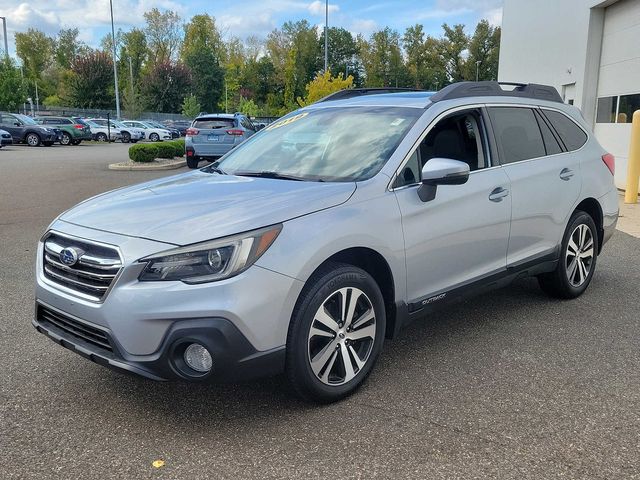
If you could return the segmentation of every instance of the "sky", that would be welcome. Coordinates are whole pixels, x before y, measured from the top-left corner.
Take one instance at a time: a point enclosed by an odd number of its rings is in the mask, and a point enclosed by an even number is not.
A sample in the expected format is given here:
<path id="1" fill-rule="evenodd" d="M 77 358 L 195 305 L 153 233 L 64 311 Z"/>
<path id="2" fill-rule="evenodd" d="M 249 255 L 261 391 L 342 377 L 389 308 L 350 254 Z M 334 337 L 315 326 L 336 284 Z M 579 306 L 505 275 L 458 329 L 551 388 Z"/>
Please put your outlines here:
<path id="1" fill-rule="evenodd" d="M 250 35 L 263 37 L 286 21 L 304 19 L 315 25 L 324 25 L 325 1 L 317 0 L 194 0 L 190 1 L 170 0 L 113 0 L 115 28 L 127 29 L 144 26 L 143 13 L 153 7 L 177 11 L 185 19 L 200 13 L 207 13 L 215 17 L 224 34 L 245 38 Z M 366 36 L 379 29 L 388 26 L 402 33 L 406 27 L 418 23 L 423 24 L 427 33 L 440 36 L 442 23 L 467 25 L 467 31 L 471 33 L 476 23 L 484 17 L 493 25 L 500 25 L 502 16 L 502 0 L 343 0 L 329 0 L 329 25 L 343 27 L 355 34 L 360 33 Z M 15 55 L 14 33 L 32 27 L 53 35 L 63 28 L 79 28 L 81 40 L 94 47 L 99 46 L 100 40 L 110 29 L 109 0 L 31 0 L 24 2 L 17 0 L 0 0 L 0 16 L 7 17 L 7 24 L 10 54 Z"/>

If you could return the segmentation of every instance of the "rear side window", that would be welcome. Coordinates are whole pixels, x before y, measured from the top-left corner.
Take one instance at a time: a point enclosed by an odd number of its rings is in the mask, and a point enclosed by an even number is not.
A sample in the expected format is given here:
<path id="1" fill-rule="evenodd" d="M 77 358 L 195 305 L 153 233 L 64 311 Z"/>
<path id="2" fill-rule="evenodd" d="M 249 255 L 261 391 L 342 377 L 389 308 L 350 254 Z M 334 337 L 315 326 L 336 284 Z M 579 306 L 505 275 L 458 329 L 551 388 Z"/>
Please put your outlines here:
<path id="1" fill-rule="evenodd" d="M 502 164 L 506 164 L 546 156 L 546 151 L 541 132 L 533 110 L 529 108 L 515 107 L 491 107 L 489 111 L 497 143 L 501 151 Z"/>
<path id="2" fill-rule="evenodd" d="M 587 135 L 576 123 L 560 112 L 549 110 L 543 110 L 544 115 L 548 118 L 554 128 L 569 151 L 577 150 L 585 144 L 587 140 Z"/>
<path id="3" fill-rule="evenodd" d="M 552 132 L 546 121 L 537 111 L 536 116 L 543 138 L 547 155 L 554 155 L 560 153 L 563 151 L 558 141 Z"/>
<path id="4" fill-rule="evenodd" d="M 220 118 L 204 118 L 202 119 L 196 119 L 194 122 L 193 127 L 201 129 L 215 129 L 234 128 L 234 119 Z"/>

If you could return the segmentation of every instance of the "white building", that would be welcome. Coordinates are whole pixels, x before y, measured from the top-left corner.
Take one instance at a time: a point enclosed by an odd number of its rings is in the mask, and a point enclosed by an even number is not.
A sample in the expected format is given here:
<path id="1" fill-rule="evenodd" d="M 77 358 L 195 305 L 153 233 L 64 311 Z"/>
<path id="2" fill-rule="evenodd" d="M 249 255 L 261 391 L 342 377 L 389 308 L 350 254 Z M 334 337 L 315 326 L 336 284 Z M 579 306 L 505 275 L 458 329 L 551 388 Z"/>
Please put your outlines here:
<path id="1" fill-rule="evenodd" d="M 640 109 L 640 0 L 504 0 L 499 72 L 499 81 L 548 84 L 555 86 L 566 101 L 579 107 L 587 120 L 593 124 L 595 133 L 603 147 L 616 156 L 616 183 L 619 188 L 624 188 L 633 111 Z"/>

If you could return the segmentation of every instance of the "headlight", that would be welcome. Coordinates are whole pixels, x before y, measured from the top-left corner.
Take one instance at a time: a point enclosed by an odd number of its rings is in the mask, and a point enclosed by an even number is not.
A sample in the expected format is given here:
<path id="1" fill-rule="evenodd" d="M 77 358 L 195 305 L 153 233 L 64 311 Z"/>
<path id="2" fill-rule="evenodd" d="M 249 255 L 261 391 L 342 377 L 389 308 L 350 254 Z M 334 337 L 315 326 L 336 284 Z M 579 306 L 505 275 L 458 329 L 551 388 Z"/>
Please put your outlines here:
<path id="1" fill-rule="evenodd" d="M 188 284 L 196 284 L 225 279 L 238 274 L 250 267 L 271 245 L 276 239 L 282 228 L 282 224 L 262 229 L 216 240 L 170 250 L 141 259 L 140 262 L 148 262 L 139 277 L 139 281 L 181 281 Z"/>

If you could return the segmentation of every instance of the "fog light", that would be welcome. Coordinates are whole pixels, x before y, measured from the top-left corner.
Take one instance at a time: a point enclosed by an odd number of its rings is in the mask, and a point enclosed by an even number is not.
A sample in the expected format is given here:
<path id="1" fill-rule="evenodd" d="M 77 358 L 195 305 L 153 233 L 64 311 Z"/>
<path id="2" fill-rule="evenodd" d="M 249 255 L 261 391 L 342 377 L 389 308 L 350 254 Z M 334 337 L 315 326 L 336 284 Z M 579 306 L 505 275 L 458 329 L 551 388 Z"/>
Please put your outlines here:
<path id="1" fill-rule="evenodd" d="M 211 355 L 205 347 L 197 343 L 192 343 L 184 350 L 184 359 L 186 364 L 192 369 L 198 372 L 203 373 L 209 372 L 212 367 L 212 359 Z"/>

